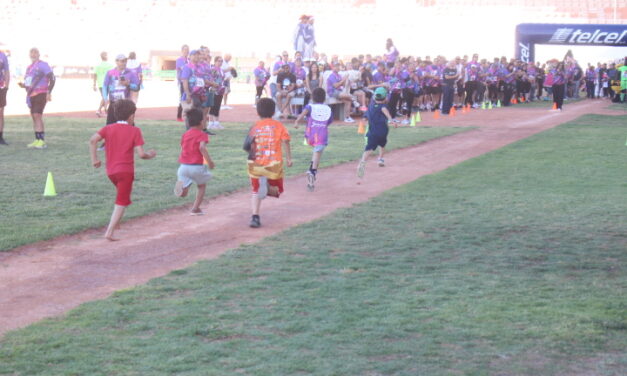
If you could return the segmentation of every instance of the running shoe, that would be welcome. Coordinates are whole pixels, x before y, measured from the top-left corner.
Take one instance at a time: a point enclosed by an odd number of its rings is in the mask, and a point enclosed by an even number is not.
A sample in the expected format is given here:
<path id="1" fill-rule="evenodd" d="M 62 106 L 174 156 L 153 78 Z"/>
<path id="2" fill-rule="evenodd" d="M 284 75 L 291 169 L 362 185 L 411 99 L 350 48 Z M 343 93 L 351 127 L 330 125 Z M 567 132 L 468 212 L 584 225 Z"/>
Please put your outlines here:
<path id="1" fill-rule="evenodd" d="M 314 173 L 310 170 L 308 170 L 307 173 L 307 187 L 310 192 L 313 192 L 315 187 L 315 182 L 316 178 L 315 173 Z"/>
<path id="2" fill-rule="evenodd" d="M 356 121 L 353 119 L 349 116 L 350 117 L 346 117 L 344 120 L 344 122 L 349 123 L 353 123 Z"/>
<path id="3" fill-rule="evenodd" d="M 258 228 L 261 226 L 260 219 L 259 215 L 252 215 L 252 217 L 249 226 L 252 228 Z"/>
<path id="4" fill-rule="evenodd" d="M 368 108 L 366 106 L 363 106 L 359 107 L 359 110 L 363 113 L 365 113 L 366 112 Z"/>
<path id="5" fill-rule="evenodd" d="M 26 146 L 29 148 L 34 148 L 38 145 L 40 140 L 38 139 L 37 139 L 31 143 Z"/>
<path id="6" fill-rule="evenodd" d="M 200 209 L 196 209 L 198 210 L 194 210 L 190 211 L 190 215 L 193 216 L 197 216 L 204 215 L 204 212 Z"/>
<path id="7" fill-rule="evenodd" d="M 213 129 L 221 130 L 225 128 L 220 124 L 220 122 L 215 120 Z"/>
<path id="8" fill-rule="evenodd" d="M 364 161 L 360 161 L 357 172 L 357 176 L 362 179 L 365 173 L 366 162 Z"/>
<path id="9" fill-rule="evenodd" d="M 268 184 L 267 177 L 263 176 L 259 178 L 259 182 L 258 197 L 261 201 L 267 197 L 268 191 Z"/>
<path id="10" fill-rule="evenodd" d="M 378 166 L 381 167 L 385 167 L 385 163 L 383 158 L 379 158 L 378 161 Z"/>
<path id="11" fill-rule="evenodd" d="M 220 108 L 226 110 L 231 110 L 233 107 L 226 105 L 225 105 Z"/>
<path id="12" fill-rule="evenodd" d="M 406 125 L 410 124 L 410 121 L 406 119 L 404 119 L 401 123 L 401 124 Z"/>
<path id="13" fill-rule="evenodd" d="M 38 142 L 34 147 L 34 148 L 39 149 L 43 149 L 47 148 L 47 145 L 44 140 L 38 140 Z"/>
<path id="14" fill-rule="evenodd" d="M 177 118 L 177 121 L 180 122 L 184 122 L 184 119 L 182 118 Z"/>
<path id="15" fill-rule="evenodd" d="M 1 136 L 0 139 L 0 145 L 8 145 L 8 144 Z"/>

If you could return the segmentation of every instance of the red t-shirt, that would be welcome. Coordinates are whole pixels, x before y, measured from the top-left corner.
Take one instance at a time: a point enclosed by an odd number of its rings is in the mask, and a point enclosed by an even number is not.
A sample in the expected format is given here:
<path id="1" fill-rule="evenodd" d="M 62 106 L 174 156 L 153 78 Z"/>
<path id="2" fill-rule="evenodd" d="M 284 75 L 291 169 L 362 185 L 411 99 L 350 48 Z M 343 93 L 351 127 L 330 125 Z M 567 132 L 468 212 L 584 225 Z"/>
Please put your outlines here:
<path id="1" fill-rule="evenodd" d="M 125 122 L 119 122 L 107 125 L 97 132 L 106 142 L 105 150 L 106 160 L 106 171 L 109 176 L 121 172 L 127 172 L 134 173 L 134 147 L 145 144 L 140 129 Z"/>
<path id="2" fill-rule="evenodd" d="M 200 130 L 195 128 L 191 128 L 183 134 L 181 140 L 181 153 L 179 159 L 179 163 L 186 164 L 203 164 L 204 160 L 199 148 L 201 142 L 209 143 L 209 138 L 207 134 Z"/>

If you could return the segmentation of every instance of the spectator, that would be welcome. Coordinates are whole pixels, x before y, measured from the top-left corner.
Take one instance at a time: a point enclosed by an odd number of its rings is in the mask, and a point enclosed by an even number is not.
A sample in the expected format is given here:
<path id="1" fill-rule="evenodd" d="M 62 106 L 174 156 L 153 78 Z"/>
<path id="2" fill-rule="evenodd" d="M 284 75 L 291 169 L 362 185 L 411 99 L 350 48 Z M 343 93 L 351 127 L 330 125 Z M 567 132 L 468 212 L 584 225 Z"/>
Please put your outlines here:
<path id="1" fill-rule="evenodd" d="M 279 118 L 285 118 L 292 119 L 294 118 L 291 112 L 290 103 L 295 94 L 296 82 L 296 76 L 290 71 L 290 67 L 287 63 L 282 66 L 280 73 L 277 76 L 277 103 L 279 114 L 280 112 Z"/>

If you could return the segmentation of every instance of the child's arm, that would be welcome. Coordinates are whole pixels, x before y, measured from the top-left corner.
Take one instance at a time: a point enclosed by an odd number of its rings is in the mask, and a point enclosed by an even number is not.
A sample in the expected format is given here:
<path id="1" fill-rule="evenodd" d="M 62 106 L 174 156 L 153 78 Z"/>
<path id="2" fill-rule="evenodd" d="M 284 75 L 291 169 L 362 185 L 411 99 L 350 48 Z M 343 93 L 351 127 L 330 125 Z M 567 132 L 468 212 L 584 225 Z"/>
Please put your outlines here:
<path id="1" fill-rule="evenodd" d="M 292 165 L 291 151 L 290 142 L 289 140 L 283 140 L 283 147 L 285 151 L 287 164 L 288 167 L 291 167 Z"/>
<path id="2" fill-rule="evenodd" d="M 151 159 L 155 157 L 156 155 L 156 151 L 152 149 L 146 152 L 144 150 L 142 145 L 139 145 L 135 147 L 135 149 L 141 159 Z"/>
<path id="3" fill-rule="evenodd" d="M 89 139 L 89 144 L 91 160 L 93 167 L 98 168 L 101 166 L 101 162 L 98 157 L 97 154 L 97 143 L 103 139 L 101 135 L 97 133 L 96 133 Z"/>
<path id="4" fill-rule="evenodd" d="M 200 142 L 199 150 L 202 155 L 207 162 L 209 168 L 212 169 L 216 166 L 210 157 L 206 148 L 207 144 L 206 142 Z"/>
<path id="5" fill-rule="evenodd" d="M 389 121 L 393 120 L 392 119 L 391 115 L 389 111 L 386 107 L 383 107 L 382 109 L 382 113 L 385 115 L 388 120 Z"/>
<path id="6" fill-rule="evenodd" d="M 295 120 L 294 123 L 294 128 L 298 129 L 298 122 L 303 118 L 309 114 L 309 110 L 308 109 L 304 109 L 298 116 Z"/>

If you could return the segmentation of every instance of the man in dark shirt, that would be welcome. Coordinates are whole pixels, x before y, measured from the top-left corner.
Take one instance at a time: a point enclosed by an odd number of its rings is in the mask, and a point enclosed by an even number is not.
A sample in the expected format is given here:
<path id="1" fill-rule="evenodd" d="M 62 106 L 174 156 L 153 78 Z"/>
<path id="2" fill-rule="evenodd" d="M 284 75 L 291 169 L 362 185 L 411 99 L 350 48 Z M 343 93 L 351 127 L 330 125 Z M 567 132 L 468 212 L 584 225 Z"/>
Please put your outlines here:
<path id="1" fill-rule="evenodd" d="M 455 83 L 459 77 L 457 71 L 455 61 L 452 60 L 447 63 L 447 65 L 443 72 L 443 91 L 442 110 L 442 114 L 449 114 L 451 108 L 453 103 Z"/>
<path id="2" fill-rule="evenodd" d="M 296 76 L 290 71 L 290 67 L 288 64 L 284 64 L 277 76 L 277 83 L 278 91 L 276 96 L 277 100 L 277 107 L 281 113 L 280 118 L 282 118 L 286 116 L 291 119 L 294 118 L 291 112 L 290 103 L 295 94 L 295 90 Z"/>

